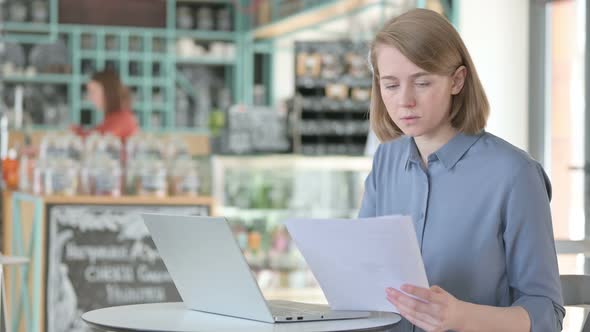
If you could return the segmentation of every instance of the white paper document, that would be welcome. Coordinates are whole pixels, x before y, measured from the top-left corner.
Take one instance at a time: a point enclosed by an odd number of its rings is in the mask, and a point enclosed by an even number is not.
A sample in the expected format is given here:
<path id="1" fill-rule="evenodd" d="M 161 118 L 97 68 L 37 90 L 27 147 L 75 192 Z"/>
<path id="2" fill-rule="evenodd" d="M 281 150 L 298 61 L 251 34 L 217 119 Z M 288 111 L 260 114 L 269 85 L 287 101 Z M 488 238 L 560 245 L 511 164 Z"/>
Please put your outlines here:
<path id="1" fill-rule="evenodd" d="M 332 309 L 337 310 L 353 310 L 398 312 L 394 305 L 387 301 L 385 289 L 391 287 L 398 289 L 405 283 L 427 288 L 429 286 L 411 217 L 405 216 L 389 216 L 385 217 L 358 219 L 290 219 L 284 222 L 291 236 L 319 283 Z"/>

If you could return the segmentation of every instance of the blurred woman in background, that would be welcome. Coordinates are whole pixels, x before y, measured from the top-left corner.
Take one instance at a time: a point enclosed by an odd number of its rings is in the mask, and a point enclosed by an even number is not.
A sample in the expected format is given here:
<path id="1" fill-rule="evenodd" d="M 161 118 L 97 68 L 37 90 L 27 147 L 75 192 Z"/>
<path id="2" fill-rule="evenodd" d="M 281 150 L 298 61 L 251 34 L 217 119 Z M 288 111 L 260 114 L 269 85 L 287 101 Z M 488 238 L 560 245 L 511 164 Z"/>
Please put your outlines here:
<path id="1" fill-rule="evenodd" d="M 136 133 L 139 129 L 137 120 L 131 108 L 131 103 L 132 97 L 128 88 L 123 85 L 117 73 L 111 70 L 106 70 L 95 73 L 87 84 L 87 98 L 99 111 L 104 112 L 104 119 L 102 123 L 93 129 L 85 129 L 79 126 L 73 126 L 72 129 L 75 133 L 81 136 L 87 136 L 93 132 L 97 132 L 103 134 L 109 133 L 124 140 Z"/>

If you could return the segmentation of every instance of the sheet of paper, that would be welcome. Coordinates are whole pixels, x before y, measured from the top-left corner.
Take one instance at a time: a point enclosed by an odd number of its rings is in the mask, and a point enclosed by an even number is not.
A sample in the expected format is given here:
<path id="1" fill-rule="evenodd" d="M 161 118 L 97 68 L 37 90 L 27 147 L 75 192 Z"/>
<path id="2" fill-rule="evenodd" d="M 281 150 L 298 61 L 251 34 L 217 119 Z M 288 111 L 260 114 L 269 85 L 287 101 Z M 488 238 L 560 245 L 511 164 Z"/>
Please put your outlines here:
<path id="1" fill-rule="evenodd" d="M 388 216 L 384 217 L 357 219 L 290 219 L 284 222 L 291 236 L 319 283 L 332 309 L 337 310 L 353 310 L 399 312 L 386 298 L 385 288 L 390 287 L 399 289 L 401 285 L 406 283 L 428 288 L 429 286 L 411 217 L 405 216 Z"/>

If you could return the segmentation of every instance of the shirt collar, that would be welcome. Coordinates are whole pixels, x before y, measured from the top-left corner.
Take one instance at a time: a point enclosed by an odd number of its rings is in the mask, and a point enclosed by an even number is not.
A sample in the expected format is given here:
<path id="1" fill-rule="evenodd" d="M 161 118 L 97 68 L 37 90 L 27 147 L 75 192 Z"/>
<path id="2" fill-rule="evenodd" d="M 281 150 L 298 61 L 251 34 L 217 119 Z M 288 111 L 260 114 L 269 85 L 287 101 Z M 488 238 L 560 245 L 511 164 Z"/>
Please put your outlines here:
<path id="1" fill-rule="evenodd" d="M 474 135 L 467 135 L 460 132 L 455 135 L 452 139 L 436 151 L 433 153 L 441 162 L 445 168 L 449 169 L 453 168 L 456 164 L 470 148 L 474 144 L 482 137 L 485 132 L 483 131 Z M 405 168 L 407 170 L 409 163 L 416 163 L 418 164 L 422 161 L 417 147 L 413 138 L 408 138 L 406 157 L 407 157 Z"/>
<path id="2" fill-rule="evenodd" d="M 406 160 L 405 169 L 407 170 L 409 166 L 410 163 L 418 164 L 418 166 L 421 162 L 421 158 L 417 147 L 413 138 L 409 137 L 406 137 L 407 141 Z"/>

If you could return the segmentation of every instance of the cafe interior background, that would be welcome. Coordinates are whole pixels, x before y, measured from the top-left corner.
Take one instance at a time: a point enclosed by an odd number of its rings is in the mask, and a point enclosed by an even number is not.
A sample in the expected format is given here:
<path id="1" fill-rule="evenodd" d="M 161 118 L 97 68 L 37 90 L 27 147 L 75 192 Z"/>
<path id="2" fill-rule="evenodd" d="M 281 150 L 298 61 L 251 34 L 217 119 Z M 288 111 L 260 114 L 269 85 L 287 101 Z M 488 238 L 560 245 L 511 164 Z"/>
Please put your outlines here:
<path id="1" fill-rule="evenodd" d="M 377 141 L 370 133 L 367 115 L 372 77 L 367 62 L 367 43 L 385 20 L 415 7 L 429 8 L 446 16 L 458 29 L 472 55 L 492 107 L 487 130 L 524 149 L 543 164 L 553 183 L 552 215 L 561 274 L 587 274 L 590 230 L 587 223 L 590 192 L 587 178 L 590 130 L 586 104 L 589 54 L 586 44 L 589 14 L 586 0 L 111 0 L 0 0 L 0 152 L 2 175 L 1 253 L 29 258 L 29 264 L 4 268 L 6 295 L 12 331 L 57 332 L 90 330 L 79 318 L 86 311 L 107 306 L 179 300 L 179 296 L 138 214 L 143 211 L 220 216 L 226 217 L 266 297 L 326 303 L 320 288 L 280 222 L 288 217 L 355 218 Z M 124 143 L 111 136 L 92 135 L 82 140 L 69 130 L 73 124 L 92 129 L 105 118 L 88 99 L 86 84 L 93 72 L 104 69 L 115 70 L 132 93 L 132 109 L 142 129 Z M 585 316 L 582 308 L 568 308 L 564 331 L 578 331 Z"/>

